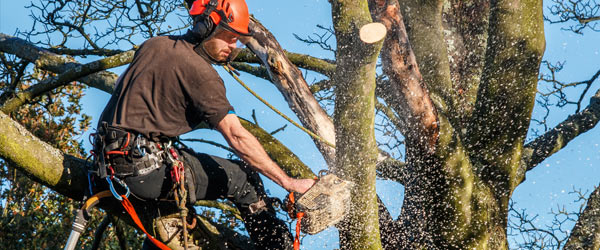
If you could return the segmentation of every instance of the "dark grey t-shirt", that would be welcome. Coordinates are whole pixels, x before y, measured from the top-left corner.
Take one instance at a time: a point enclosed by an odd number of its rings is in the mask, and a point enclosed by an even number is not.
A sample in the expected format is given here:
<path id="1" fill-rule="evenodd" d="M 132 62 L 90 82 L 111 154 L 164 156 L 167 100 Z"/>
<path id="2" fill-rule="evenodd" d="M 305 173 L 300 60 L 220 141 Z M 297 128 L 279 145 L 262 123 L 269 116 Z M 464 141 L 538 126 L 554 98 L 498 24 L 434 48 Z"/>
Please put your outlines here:
<path id="1" fill-rule="evenodd" d="M 104 111 L 100 120 L 105 121 L 110 125 L 138 132 L 149 138 L 168 137 L 174 137 L 190 131 L 194 129 L 205 121 L 212 129 L 233 109 L 226 97 L 226 91 L 222 80 L 216 71 L 206 59 L 195 52 L 193 43 L 184 36 L 164 36 L 152 38 L 143 43 L 135 54 L 133 61 L 117 81 L 116 89 Z"/>

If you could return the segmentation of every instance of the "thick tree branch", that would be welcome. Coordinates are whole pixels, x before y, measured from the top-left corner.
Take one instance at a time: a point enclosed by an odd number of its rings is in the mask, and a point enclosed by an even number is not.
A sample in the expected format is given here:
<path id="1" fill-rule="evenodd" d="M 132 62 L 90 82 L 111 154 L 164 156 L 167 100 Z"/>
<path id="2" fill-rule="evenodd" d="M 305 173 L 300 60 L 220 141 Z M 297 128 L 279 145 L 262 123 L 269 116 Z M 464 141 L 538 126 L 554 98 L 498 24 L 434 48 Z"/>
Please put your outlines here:
<path id="1" fill-rule="evenodd" d="M 48 51 L 54 53 L 62 55 L 79 56 L 88 56 L 92 55 L 99 56 L 111 56 L 119 54 L 124 52 L 126 51 L 121 50 L 101 49 L 103 48 L 97 49 L 80 49 L 58 48 L 49 48 Z"/>
<path id="2" fill-rule="evenodd" d="M 298 67 L 317 72 L 326 76 L 331 76 L 334 71 L 335 73 L 336 66 L 334 62 L 329 60 L 316 58 L 308 55 L 285 51 L 280 48 L 288 59 L 292 63 Z M 254 54 L 251 50 L 243 49 L 235 59 L 236 62 L 257 63 L 261 63 L 261 59 Z"/>
<path id="3" fill-rule="evenodd" d="M 261 24 L 256 20 L 252 19 L 251 23 L 251 27 L 255 34 L 251 42 L 248 43 L 248 47 L 260 58 L 261 64 L 268 69 L 271 80 L 277 87 L 283 95 L 291 109 L 294 111 L 304 126 L 325 140 L 331 142 L 335 142 L 335 135 L 333 123 L 327 114 L 322 108 L 311 92 L 299 69 L 294 65 L 290 61 L 273 35 Z M 335 158 L 335 150 L 326 144 L 316 139 L 313 139 L 318 148 L 330 166 L 332 166 Z"/>
<path id="4" fill-rule="evenodd" d="M 484 65 L 488 34 L 490 6 L 490 0 L 476 0 L 472 1 L 452 1 L 444 4 L 442 15 L 443 32 L 446 47 L 450 60 L 451 77 L 454 89 L 457 93 L 457 104 L 459 108 L 460 126 L 462 128 L 468 120 L 472 113 L 476 101 L 477 93 Z"/>
<path id="5" fill-rule="evenodd" d="M 437 111 L 448 117 L 452 123 L 457 119 L 456 114 L 461 113 L 457 109 L 457 91 L 453 86 L 451 79 L 450 68 L 450 63 L 448 58 L 448 54 L 444 40 L 442 20 L 442 7 L 444 1 L 438 0 L 430 1 L 411 0 L 404 1 L 400 7 L 403 15 L 410 44 L 416 58 L 417 63 L 423 79 L 429 91 L 431 99 L 436 106 Z M 406 63 L 408 67 L 413 64 Z"/>
<path id="6" fill-rule="evenodd" d="M 570 235 L 568 240 L 563 249 L 567 250 L 576 249 L 587 249 L 591 250 L 596 249 L 600 249 L 600 185 L 592 193 L 588 199 L 586 207 L 580 216 Z"/>
<path id="7" fill-rule="evenodd" d="M 295 154 L 276 139 L 268 132 L 251 122 L 240 117 L 240 121 L 244 127 L 256 137 L 263 146 L 270 157 L 272 159 L 289 175 L 296 178 L 313 178 L 316 176 Z"/>
<path id="8" fill-rule="evenodd" d="M 511 192 L 521 181 L 525 173 L 518 171 L 522 148 L 529 125 L 534 104 L 540 63 L 545 47 L 543 26 L 542 1 L 538 0 L 517 1 L 513 0 L 492 1 L 490 20 L 490 29 L 484 69 L 473 116 L 467 132 L 469 146 L 473 148 L 471 155 L 485 166 L 491 165 L 495 167 L 487 169 L 500 172 L 488 176 L 502 183 L 503 192 Z"/>
<path id="9" fill-rule="evenodd" d="M 120 54 L 105 58 L 86 64 L 77 66 L 68 70 L 57 76 L 46 79 L 37 84 L 32 86 L 21 92 L 17 93 L 14 98 L 9 99 L 0 106 L 0 111 L 6 113 L 10 113 L 22 105 L 29 102 L 43 94 L 54 89 L 65 85 L 82 77 L 104 70 L 128 64 L 133 56 L 134 52 L 132 51 L 127 51 Z"/>
<path id="10" fill-rule="evenodd" d="M 268 70 L 263 66 L 253 66 L 247 63 L 237 62 L 231 62 L 230 64 L 234 69 L 248 73 L 260 78 L 270 81 L 271 80 L 269 76 Z"/>
<path id="11" fill-rule="evenodd" d="M 285 53 L 289 60 L 293 63 L 298 67 L 317 72 L 329 77 L 335 72 L 336 66 L 334 61 L 323 59 L 316 58 L 308 55 L 291 52 L 285 51 Z"/>
<path id="12" fill-rule="evenodd" d="M 66 58 L 44 50 L 22 39 L 10 36 L 0 33 L 0 50 L 6 53 L 13 54 L 28 61 L 35 62 L 35 64 L 38 68 L 50 71 L 59 74 L 81 65 L 81 64 L 71 59 Z M 118 77 L 116 74 L 106 71 L 102 71 L 81 78 L 77 81 L 87 84 L 87 85 L 110 93 L 114 88 L 114 84 Z M 128 59 L 129 61 L 134 57 L 132 56 Z"/>
<path id="13" fill-rule="evenodd" d="M 383 23 L 388 30 L 388 34 L 384 42 L 381 54 L 384 72 L 389 77 L 388 91 L 380 91 L 388 105 L 394 108 L 406 125 L 405 135 L 409 144 L 416 143 L 418 147 L 427 149 L 426 151 L 433 152 L 439 133 L 436 110 L 430 98 L 414 54 L 410 45 L 404 24 L 402 15 L 399 9 L 397 0 L 391 0 L 386 2 L 371 0 L 369 5 L 377 8 L 370 7 L 374 19 Z"/>
<path id="14" fill-rule="evenodd" d="M 553 154 L 564 148 L 571 140 L 595 127 L 600 120 L 600 90 L 598 90 L 595 95 L 591 97 L 589 105 L 585 109 L 580 112 L 570 116 L 564 121 L 554 128 L 526 145 L 525 148 L 522 159 L 523 164 L 521 167 L 528 171 L 533 169 L 541 162 Z"/>
<path id="15" fill-rule="evenodd" d="M 407 164 L 401 161 L 395 160 L 390 157 L 385 160 L 378 163 L 376 169 L 377 173 L 377 177 L 380 178 L 395 181 L 401 184 L 404 184 L 404 176 L 403 172 Z"/>
<path id="16" fill-rule="evenodd" d="M 23 127 L 2 112 L 0 112 L 0 157 L 10 162 L 19 169 L 28 174 L 33 180 L 51 188 L 60 193 L 76 200 L 81 200 L 86 189 L 87 183 L 85 164 L 84 160 L 72 156 L 66 155 L 46 143 L 42 142 Z"/>

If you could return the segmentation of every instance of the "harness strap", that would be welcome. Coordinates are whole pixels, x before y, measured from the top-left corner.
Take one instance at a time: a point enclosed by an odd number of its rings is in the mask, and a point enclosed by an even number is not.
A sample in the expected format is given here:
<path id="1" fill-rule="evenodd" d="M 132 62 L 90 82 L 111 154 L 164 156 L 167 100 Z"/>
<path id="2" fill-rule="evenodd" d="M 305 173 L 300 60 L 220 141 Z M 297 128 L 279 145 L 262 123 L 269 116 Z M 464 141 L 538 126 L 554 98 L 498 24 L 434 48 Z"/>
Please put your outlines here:
<path id="1" fill-rule="evenodd" d="M 125 195 L 121 195 L 121 203 L 134 222 L 138 227 L 141 231 L 142 230 L 151 241 L 153 243 L 162 250 L 170 250 L 170 248 L 163 243 L 156 239 L 152 236 L 146 231 L 132 205 L 128 199 Z"/>

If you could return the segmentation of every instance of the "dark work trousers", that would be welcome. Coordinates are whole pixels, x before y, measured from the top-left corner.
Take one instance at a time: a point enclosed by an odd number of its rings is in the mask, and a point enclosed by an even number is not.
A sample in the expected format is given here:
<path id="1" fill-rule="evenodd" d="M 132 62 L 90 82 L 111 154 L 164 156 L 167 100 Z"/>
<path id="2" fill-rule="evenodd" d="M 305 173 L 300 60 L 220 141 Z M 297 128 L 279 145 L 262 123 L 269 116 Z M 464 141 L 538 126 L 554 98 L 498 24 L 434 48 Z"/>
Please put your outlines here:
<path id="1" fill-rule="evenodd" d="M 233 202 L 240 211 L 249 235 L 257 249 L 291 249 L 293 240 L 286 224 L 276 217 L 273 209 L 262 209 L 253 213 L 249 209 L 250 205 L 266 198 L 264 187 L 259 175 L 246 164 L 241 161 L 230 160 L 206 154 L 197 153 L 187 149 L 182 149 L 179 154 L 183 157 L 184 166 L 191 169 L 191 174 L 194 180 L 196 199 L 201 200 L 212 200 L 225 198 Z M 168 168 L 164 166 L 159 169 L 143 176 L 128 177 L 124 179 L 134 196 L 142 200 L 149 202 L 167 197 L 170 190 L 173 186 Z M 144 249 L 156 249 L 147 239 L 144 243 Z"/>

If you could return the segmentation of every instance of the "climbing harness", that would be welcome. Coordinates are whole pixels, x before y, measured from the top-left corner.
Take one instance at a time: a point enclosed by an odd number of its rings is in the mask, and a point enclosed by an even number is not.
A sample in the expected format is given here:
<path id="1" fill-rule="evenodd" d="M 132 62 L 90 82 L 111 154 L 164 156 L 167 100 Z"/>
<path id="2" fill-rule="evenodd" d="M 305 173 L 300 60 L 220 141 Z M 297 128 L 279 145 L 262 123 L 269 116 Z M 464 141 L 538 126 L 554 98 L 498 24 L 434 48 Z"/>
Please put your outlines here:
<path id="1" fill-rule="evenodd" d="M 222 67 L 239 83 L 248 91 L 259 100 L 279 115 L 312 137 L 318 140 L 335 149 L 335 145 L 332 143 L 324 139 L 297 123 L 277 109 L 261 97 L 255 92 L 239 78 L 239 73 L 231 65 L 227 64 Z"/>
<path id="2" fill-rule="evenodd" d="M 75 246 L 80 235 L 85 228 L 89 210 L 98 203 L 99 199 L 111 196 L 118 200 L 140 230 L 144 232 L 150 241 L 162 250 L 171 249 L 147 232 L 128 198 L 131 193 L 129 188 L 122 178 L 129 176 L 137 176 L 146 174 L 161 167 L 163 162 L 168 164 L 171 168 L 171 174 L 175 201 L 179 207 L 182 218 L 183 238 L 184 248 L 188 249 L 187 228 L 193 228 L 195 221 L 189 226 L 186 221 L 188 213 L 186 205 L 185 171 L 183 163 L 170 141 L 161 147 L 161 143 L 149 141 L 141 135 L 134 136 L 129 132 L 109 126 L 103 123 L 99 132 L 94 135 L 92 155 L 96 158 L 92 169 L 88 171 L 89 193 L 92 194 L 92 178 L 96 177 L 106 180 L 109 189 L 97 194 L 86 200 L 82 209 L 77 210 L 76 218 L 73 225 L 73 230 L 64 249 L 72 250 Z M 131 160 L 134 155 L 137 160 L 132 163 L 122 159 L 126 158 Z M 116 159 L 121 159 L 120 163 L 114 164 Z"/>

